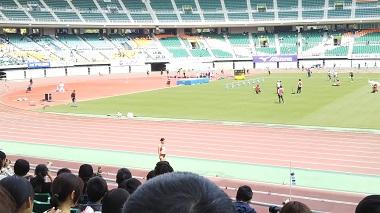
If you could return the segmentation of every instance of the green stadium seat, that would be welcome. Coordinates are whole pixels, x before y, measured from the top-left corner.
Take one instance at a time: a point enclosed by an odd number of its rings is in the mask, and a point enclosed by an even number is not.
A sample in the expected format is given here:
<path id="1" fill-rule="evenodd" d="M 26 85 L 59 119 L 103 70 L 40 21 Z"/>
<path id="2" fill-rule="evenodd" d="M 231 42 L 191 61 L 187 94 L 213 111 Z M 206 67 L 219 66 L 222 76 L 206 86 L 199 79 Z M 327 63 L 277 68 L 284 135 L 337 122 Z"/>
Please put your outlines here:
<path id="1" fill-rule="evenodd" d="M 281 12 L 282 11 L 278 12 L 278 15 L 279 19 L 288 20 L 294 20 L 298 19 L 298 11 L 291 11 Z"/>
<path id="2" fill-rule="evenodd" d="M 366 8 L 364 9 L 356 9 L 355 12 L 355 17 L 358 18 L 374 17 L 378 17 L 380 13 L 380 8 Z"/>
<path id="3" fill-rule="evenodd" d="M 318 44 L 322 43 L 323 39 L 323 32 L 315 31 L 304 31 L 302 34 L 303 45 L 304 44 Z"/>
<path id="4" fill-rule="evenodd" d="M 174 58 L 178 58 L 189 57 L 189 55 L 187 51 L 184 49 L 177 48 L 173 49 L 168 49 L 168 51 L 172 54 Z"/>
<path id="5" fill-rule="evenodd" d="M 38 5 L 38 7 L 42 8 L 46 8 L 42 5 L 44 4 L 39 3 L 39 1 L 23 0 L 18 0 L 18 1 L 20 4 L 21 5 L 24 7 L 28 7 L 30 5 Z"/>
<path id="6" fill-rule="evenodd" d="M 274 7 L 273 1 L 271 0 L 252 0 L 250 1 L 251 5 L 251 6 L 253 10 L 257 10 L 257 5 L 266 5 L 267 9 L 273 9 Z"/>
<path id="7" fill-rule="evenodd" d="M 190 51 L 194 58 L 195 57 L 211 57 L 210 53 L 206 50 L 202 49 L 191 49 Z"/>
<path id="8" fill-rule="evenodd" d="M 219 49 L 213 49 L 211 50 L 213 54 L 214 54 L 216 58 L 231 58 L 234 56 L 230 53 Z"/>
<path id="9" fill-rule="evenodd" d="M 75 12 L 55 12 L 55 14 L 61 21 L 74 22 L 81 22 L 81 20 Z"/>
<path id="10" fill-rule="evenodd" d="M 205 20 L 208 21 L 225 21 L 225 17 L 223 13 L 204 13 L 203 15 Z"/>
<path id="11" fill-rule="evenodd" d="M 280 53 L 283 54 L 298 54 L 298 46 L 281 46 L 280 49 Z"/>
<path id="12" fill-rule="evenodd" d="M 18 8 L 18 6 L 14 1 L 10 1 L 4 0 L 6 1 L 2 1 L 1 0 L 0 5 L 4 7 L 14 8 Z"/>
<path id="13" fill-rule="evenodd" d="M 31 11 L 29 12 L 32 17 L 37 21 L 55 21 L 55 19 L 50 12 L 40 11 Z"/>
<path id="14" fill-rule="evenodd" d="M 233 46 L 246 46 L 250 45 L 249 37 L 248 35 L 238 34 L 230 34 L 229 36 L 230 44 Z"/>
<path id="15" fill-rule="evenodd" d="M 45 3 L 52 9 L 71 9 L 70 5 L 66 2 L 68 1 L 64 1 L 50 0 L 44 0 Z"/>
<path id="16" fill-rule="evenodd" d="M 174 10 L 171 0 L 150 0 L 150 4 L 153 10 L 156 11 L 172 11 Z"/>
<path id="17" fill-rule="evenodd" d="M 251 15 L 253 15 L 253 19 L 256 20 L 274 20 L 274 12 L 255 12 Z"/>
<path id="18" fill-rule="evenodd" d="M 324 11 L 322 10 L 315 10 L 309 11 L 303 10 L 302 13 L 302 18 L 305 19 L 323 19 L 324 15 Z"/>
<path id="19" fill-rule="evenodd" d="M 178 21 L 178 18 L 176 14 L 156 14 L 157 19 L 160 21 Z"/>
<path id="20" fill-rule="evenodd" d="M 88 12 L 82 12 L 81 14 L 83 18 L 86 22 L 106 22 L 106 21 L 102 13 Z"/>
<path id="21" fill-rule="evenodd" d="M 108 18 L 111 22 L 121 22 L 130 21 L 128 16 L 126 15 L 128 14 L 122 13 L 108 13 L 106 14 Z"/>
<path id="22" fill-rule="evenodd" d="M 106 10 L 111 7 L 117 7 L 118 10 L 122 10 L 122 6 L 120 4 L 118 0 L 109 0 L 105 1 L 103 0 L 99 0 L 97 1 L 101 8 L 105 10 Z"/>
<path id="23" fill-rule="evenodd" d="M 193 11 L 197 11 L 197 8 L 194 0 L 175 0 L 176 5 L 178 10 L 182 11 L 184 6 L 191 6 L 191 7 Z"/>
<path id="24" fill-rule="evenodd" d="M 264 47 L 260 48 L 256 48 L 257 54 L 259 55 L 263 54 L 268 55 L 276 55 L 277 53 L 277 51 L 275 47 Z"/>
<path id="25" fill-rule="evenodd" d="M 5 16 L 11 20 L 30 20 L 28 16 L 26 15 L 24 11 L 16 10 L 2 10 L 2 12 Z"/>
<path id="26" fill-rule="evenodd" d="M 343 19 L 350 18 L 351 16 L 351 9 L 345 9 L 341 10 L 328 10 L 328 18 L 331 19 Z"/>
<path id="27" fill-rule="evenodd" d="M 252 35 L 254 43 L 257 46 L 255 47 L 260 47 L 260 40 L 261 38 L 265 38 L 268 39 L 268 45 L 270 46 L 274 46 L 275 44 L 275 39 L 274 34 L 258 33 L 253 33 Z"/>
<path id="28" fill-rule="evenodd" d="M 359 46 L 354 46 L 352 52 L 352 54 L 379 54 L 380 52 L 380 45 L 361 45 Z"/>
<path id="29" fill-rule="evenodd" d="M 249 20 L 249 16 L 248 13 L 244 13 L 240 12 L 238 13 L 228 13 L 228 17 L 230 21 L 247 21 Z"/>
<path id="30" fill-rule="evenodd" d="M 159 40 L 164 47 L 180 47 L 182 46 L 178 37 L 174 36 L 176 37 L 168 37 L 159 39 Z"/>
<path id="31" fill-rule="evenodd" d="M 200 21 L 201 19 L 199 15 L 200 14 L 185 14 L 184 13 L 180 14 L 180 15 L 183 21 Z"/>
<path id="32" fill-rule="evenodd" d="M 325 51 L 325 56 L 346 56 L 348 55 L 348 51 L 349 47 L 347 46 L 340 46 L 338 47 L 333 49 L 326 52 Z"/>
<path id="33" fill-rule="evenodd" d="M 147 9 L 144 3 L 140 0 L 121 0 L 125 6 L 127 8 L 131 11 L 133 12 L 134 11 L 147 11 Z"/>
<path id="34" fill-rule="evenodd" d="M 325 1 L 309 0 L 302 0 L 302 7 L 305 8 L 318 8 L 318 9 L 326 7 L 325 6 Z"/>
<path id="35" fill-rule="evenodd" d="M 198 0 L 201 10 L 206 11 L 215 11 L 222 10 L 221 2 L 219 1 L 202 0 Z"/>
<path id="36" fill-rule="evenodd" d="M 279 40 L 280 44 L 293 44 L 295 45 L 298 41 L 298 33 L 296 32 L 279 32 L 278 35 Z"/>
<path id="37" fill-rule="evenodd" d="M 246 11 L 247 9 L 247 1 L 245 0 L 224 0 L 225 6 L 228 12 L 229 11 Z"/>
<path id="38" fill-rule="evenodd" d="M 280 11 L 283 9 L 287 9 L 286 10 L 294 8 L 298 8 L 298 0 L 285 0 L 287 1 L 282 0 L 278 0 L 277 2 L 277 6 Z"/>
<path id="39" fill-rule="evenodd" d="M 145 22 L 148 21 L 152 21 L 152 18 L 150 14 L 142 13 L 132 13 L 130 14 L 134 21 L 141 21 Z"/>
<path id="40" fill-rule="evenodd" d="M 42 213 L 46 211 L 51 208 L 50 202 L 42 202 L 34 200 L 33 212 L 36 213 Z"/>
<path id="41" fill-rule="evenodd" d="M 50 198 L 51 197 L 49 193 L 35 193 L 35 198 L 34 200 L 42 202 L 47 202 Z"/>

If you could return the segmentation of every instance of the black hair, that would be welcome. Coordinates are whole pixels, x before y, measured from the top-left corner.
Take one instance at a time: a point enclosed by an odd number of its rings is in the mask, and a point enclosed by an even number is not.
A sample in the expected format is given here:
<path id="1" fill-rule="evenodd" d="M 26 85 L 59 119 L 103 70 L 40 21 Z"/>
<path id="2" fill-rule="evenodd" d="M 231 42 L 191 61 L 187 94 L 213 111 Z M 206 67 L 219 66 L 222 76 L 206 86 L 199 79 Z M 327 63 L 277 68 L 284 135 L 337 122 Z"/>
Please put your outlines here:
<path id="1" fill-rule="evenodd" d="M 153 179 L 151 178 L 155 177 L 155 175 L 154 170 L 152 170 L 147 174 L 146 179 L 148 180 Z"/>
<path id="2" fill-rule="evenodd" d="M 171 212 L 182 213 L 194 212 L 199 213 L 235 213 L 236 211 L 231 199 L 216 184 L 205 178 L 194 173 L 182 172 L 174 172 L 160 175 L 146 182 L 142 185 L 133 193 L 125 204 L 123 209 L 123 213 L 138 213 L 142 212 L 147 213 L 154 213 L 158 212 L 163 213 L 173 213 Z"/>
<path id="3" fill-rule="evenodd" d="M 125 184 L 125 187 L 124 187 L 128 192 L 131 196 L 135 190 L 136 191 L 137 188 L 142 184 L 138 179 L 134 178 L 130 178 L 130 179 L 123 181 L 123 184 Z"/>
<path id="4" fill-rule="evenodd" d="M 71 174 L 72 173 L 70 169 L 66 168 L 62 168 L 58 170 L 57 175 L 58 176 L 61 174 L 66 173 L 70 173 Z"/>
<path id="5" fill-rule="evenodd" d="M 16 213 L 16 205 L 14 201 L 14 200 L 11 195 L 6 189 L 1 186 L 0 187 L 0 198 L 1 196 L 0 203 L 0 208 L 2 213 Z"/>
<path id="6" fill-rule="evenodd" d="M 52 196 L 50 202 L 52 206 L 53 207 L 57 208 L 58 207 L 60 203 L 65 202 L 74 190 L 74 203 L 77 203 L 81 195 L 83 188 L 84 184 L 82 180 L 78 177 L 72 174 L 68 173 L 64 173 L 62 174 L 61 174 L 55 178 L 52 184 Z"/>
<path id="7" fill-rule="evenodd" d="M 6 159 L 6 154 L 2 151 L 0 151 L 0 162 L 1 160 L 2 161 Z M 0 170 L 3 166 L 3 163 L 1 162 L 0 163 Z"/>
<path id="8" fill-rule="evenodd" d="M 30 170 L 30 165 L 28 161 L 24 159 L 20 159 L 16 160 L 16 161 L 14 165 L 14 171 L 15 175 L 21 176 L 25 176 Z"/>
<path id="9" fill-rule="evenodd" d="M 107 182 L 101 177 L 93 177 L 87 182 L 87 186 L 86 193 L 90 202 L 97 202 L 102 199 L 108 190 Z"/>
<path id="10" fill-rule="evenodd" d="M 19 209 L 30 197 L 33 201 L 34 199 L 34 193 L 33 188 L 29 181 L 28 181 L 24 178 L 20 176 L 10 176 L 3 178 L 0 182 L 0 186 L 4 187 L 11 195 L 13 198 L 16 204 L 16 208 Z"/>
<path id="11" fill-rule="evenodd" d="M 35 193 L 36 192 L 41 192 L 43 184 L 45 183 L 45 177 L 47 176 L 48 170 L 47 166 L 44 164 L 39 164 L 35 169 L 35 176 L 31 181 L 33 185 Z"/>
<path id="12" fill-rule="evenodd" d="M 117 188 L 117 189 L 110 190 L 104 197 L 102 201 L 102 213 L 121 213 L 124 204 L 128 199 L 130 196 L 130 195 L 126 190 L 121 188 Z"/>
<path id="13" fill-rule="evenodd" d="M 236 201 L 241 201 L 246 202 L 252 199 L 252 195 L 253 195 L 252 189 L 248 186 L 246 185 L 242 185 L 244 186 L 239 187 L 236 195 Z"/>
<path id="14" fill-rule="evenodd" d="M 125 168 L 122 168 L 118 170 L 116 177 L 116 183 L 118 183 L 118 184 L 130 178 L 132 178 L 132 175 L 129 169 Z"/>
<path id="15" fill-rule="evenodd" d="M 359 203 L 356 208 L 355 213 L 380 213 L 380 195 L 369 195 L 359 202 Z"/>
<path id="16" fill-rule="evenodd" d="M 154 170 L 155 176 L 156 176 L 167 173 L 173 172 L 174 170 L 169 163 L 170 162 L 164 161 L 159 161 L 156 165 Z"/>

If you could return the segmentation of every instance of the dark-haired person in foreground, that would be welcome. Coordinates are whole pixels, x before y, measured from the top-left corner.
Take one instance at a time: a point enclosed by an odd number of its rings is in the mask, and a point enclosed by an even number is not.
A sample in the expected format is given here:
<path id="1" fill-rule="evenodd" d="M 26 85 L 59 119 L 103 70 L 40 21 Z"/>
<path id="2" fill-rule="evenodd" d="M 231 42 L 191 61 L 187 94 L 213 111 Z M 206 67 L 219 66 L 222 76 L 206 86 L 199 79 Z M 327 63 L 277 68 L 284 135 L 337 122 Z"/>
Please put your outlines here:
<path id="1" fill-rule="evenodd" d="M 120 184 L 124 181 L 129 179 L 132 178 L 132 175 L 129 169 L 125 168 L 122 168 L 118 170 L 116 177 L 116 183 L 118 184 L 118 188 L 123 188 L 125 187 L 121 187 Z"/>
<path id="2" fill-rule="evenodd" d="M 12 197 L 8 191 L 2 187 L 0 185 L 0 198 L 1 196 L 0 203 L 0 209 L 1 209 L 3 213 L 16 213 L 16 208 Z"/>
<path id="3" fill-rule="evenodd" d="M 25 177 L 28 181 L 29 180 L 29 176 L 27 176 L 27 175 L 30 170 L 30 165 L 28 161 L 23 159 L 17 159 L 14 165 L 14 174 L 17 176 Z"/>
<path id="4" fill-rule="evenodd" d="M 253 194 L 252 189 L 248 186 L 244 185 L 244 186 L 239 187 L 236 195 L 236 202 L 233 202 L 234 205 L 236 209 L 236 213 L 258 213 L 248 204 L 251 202 Z"/>
<path id="5" fill-rule="evenodd" d="M 3 178 L 8 176 L 12 176 L 13 174 L 13 172 L 10 166 L 10 159 L 9 161 L 6 157 L 6 154 L 4 152 L 0 151 L 0 181 Z"/>
<path id="6" fill-rule="evenodd" d="M 84 185 L 83 181 L 78 177 L 72 174 L 68 173 L 63 173 L 55 178 L 52 184 L 52 196 L 50 200 L 51 206 L 56 210 L 58 209 L 63 212 L 69 213 L 72 207 L 76 205 L 81 195 Z"/>
<path id="7" fill-rule="evenodd" d="M 92 208 L 95 211 L 102 211 L 102 207 L 101 202 L 102 198 L 104 197 L 108 190 L 108 187 L 106 181 L 101 177 L 92 177 L 87 183 L 87 189 L 86 189 L 88 200 L 87 204 L 82 204 L 78 206 L 78 208 L 77 213 L 81 213 L 83 211 L 88 207 Z"/>
<path id="8" fill-rule="evenodd" d="M 356 208 L 355 213 L 380 213 L 380 195 L 369 195 L 359 202 L 359 203 Z"/>
<path id="9" fill-rule="evenodd" d="M 33 188 L 30 183 L 30 182 L 25 179 L 24 177 L 18 176 L 10 176 L 5 178 L 0 181 L 0 186 L 4 188 L 5 190 L 9 192 L 15 203 L 16 212 L 19 213 L 32 213 L 34 201 L 34 193 Z M 5 213 L 4 209 L 0 209 L 0 212 Z M 0 197 L 0 201 L 6 198 Z"/>
<path id="10" fill-rule="evenodd" d="M 38 164 L 35 170 L 35 176 L 30 179 L 30 182 L 32 185 L 35 193 L 51 193 L 51 185 L 53 180 L 52 176 L 51 176 L 47 166 L 44 164 Z M 46 176 L 49 178 L 50 182 L 46 182 L 45 180 Z"/>
<path id="11" fill-rule="evenodd" d="M 116 189 L 110 190 L 105 196 L 102 201 L 102 213 L 121 213 L 124 204 L 130 196 L 128 192 L 124 189 L 120 188 L 118 188 Z"/>
<path id="12" fill-rule="evenodd" d="M 157 176 L 162 174 L 169 173 L 173 172 L 174 170 L 170 164 L 168 163 L 170 162 L 164 161 L 159 161 L 156 165 L 154 171 L 154 175 Z"/>
<path id="13" fill-rule="evenodd" d="M 216 184 L 205 178 L 194 173 L 182 172 L 174 172 L 157 176 L 141 185 L 129 198 L 125 204 L 123 209 L 123 213 L 170 213 L 174 212 L 179 213 L 232 213 L 236 212 L 231 200 L 228 195 L 223 192 Z"/>

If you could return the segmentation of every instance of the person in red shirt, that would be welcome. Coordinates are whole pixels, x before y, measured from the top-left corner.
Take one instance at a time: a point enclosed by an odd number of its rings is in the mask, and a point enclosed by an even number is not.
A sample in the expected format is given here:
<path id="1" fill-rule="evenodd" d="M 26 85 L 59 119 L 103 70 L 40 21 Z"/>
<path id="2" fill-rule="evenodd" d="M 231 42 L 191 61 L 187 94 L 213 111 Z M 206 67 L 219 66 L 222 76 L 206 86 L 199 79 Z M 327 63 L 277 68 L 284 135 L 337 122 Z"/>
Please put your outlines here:
<path id="1" fill-rule="evenodd" d="M 166 153 L 165 138 L 161 138 L 160 141 L 160 143 L 158 147 L 158 153 L 160 161 L 166 161 Z"/>
<path id="2" fill-rule="evenodd" d="M 282 86 L 280 86 L 277 92 L 279 100 L 279 102 L 280 104 L 282 100 L 283 103 L 285 103 L 283 98 L 284 90 Z"/>
<path id="3" fill-rule="evenodd" d="M 261 91 L 260 86 L 258 83 L 257 86 L 256 85 L 255 90 L 256 94 L 259 94 Z"/>
<path id="4" fill-rule="evenodd" d="M 378 92 L 378 85 L 376 84 L 374 84 L 372 93 Z"/>
<path id="5" fill-rule="evenodd" d="M 300 78 L 298 82 L 297 94 L 300 94 L 301 92 L 303 83 L 302 82 Z"/>

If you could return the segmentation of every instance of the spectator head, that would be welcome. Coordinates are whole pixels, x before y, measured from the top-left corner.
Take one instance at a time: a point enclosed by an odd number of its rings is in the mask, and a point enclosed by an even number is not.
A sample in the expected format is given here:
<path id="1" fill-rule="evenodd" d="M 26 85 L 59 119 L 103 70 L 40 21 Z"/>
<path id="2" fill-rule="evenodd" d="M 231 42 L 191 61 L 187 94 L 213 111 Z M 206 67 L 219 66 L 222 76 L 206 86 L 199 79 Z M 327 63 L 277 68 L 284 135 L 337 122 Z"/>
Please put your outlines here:
<path id="1" fill-rule="evenodd" d="M 6 159 L 6 154 L 2 151 L 0 151 L 0 169 L 3 167 Z"/>
<path id="2" fill-rule="evenodd" d="M 15 206 L 17 210 L 17 212 L 27 213 L 31 213 L 33 209 L 34 193 L 33 187 L 32 186 L 29 181 L 27 181 L 24 177 L 18 176 L 11 176 L 3 178 L 0 182 L 0 186 L 4 187 L 9 193 L 13 199 L 16 205 Z"/>
<path id="3" fill-rule="evenodd" d="M 58 170 L 57 175 L 58 176 L 63 173 L 67 173 L 71 174 L 72 173 L 70 169 L 66 168 L 62 168 Z"/>
<path id="4" fill-rule="evenodd" d="M 155 176 L 156 176 L 167 173 L 173 172 L 174 170 L 169 163 L 170 162 L 164 161 L 159 161 L 156 165 L 156 166 L 154 170 L 154 172 Z"/>
<path id="5" fill-rule="evenodd" d="M 34 191 L 36 192 L 40 192 L 44 183 L 45 183 L 45 177 L 46 177 L 48 173 L 48 169 L 46 165 L 44 164 L 39 164 L 35 169 L 35 173 L 34 182 L 35 180 L 33 187 L 34 185 Z"/>
<path id="6" fill-rule="evenodd" d="M 80 166 L 78 175 L 82 180 L 87 181 L 92 177 L 94 176 L 93 167 L 91 165 L 87 164 L 84 164 Z"/>
<path id="7" fill-rule="evenodd" d="M 356 208 L 355 213 L 380 213 L 380 195 L 370 195 L 366 197 L 361 201 L 360 201 Z"/>
<path id="8" fill-rule="evenodd" d="M 23 176 L 27 175 L 30 170 L 30 166 L 29 162 L 23 159 L 20 159 L 16 160 L 16 161 L 14 165 L 14 171 L 15 175 L 20 176 L 24 177 Z"/>
<path id="9" fill-rule="evenodd" d="M 50 201 L 51 205 L 56 208 L 64 204 L 67 205 L 74 206 L 78 201 L 80 197 L 83 190 L 84 183 L 83 182 L 80 178 L 72 174 L 68 173 L 64 173 L 62 174 L 61 174 L 55 178 L 52 184 L 52 197 Z"/>
<path id="10" fill-rule="evenodd" d="M 146 182 L 142 185 L 133 193 L 125 204 L 123 209 L 123 213 L 138 213 L 142 212 L 147 213 L 153 213 L 158 212 L 162 213 L 179 212 L 196 212 L 219 213 L 234 213 L 236 211 L 231 199 L 215 184 L 209 180 L 196 174 L 184 172 L 175 172 L 171 173 L 160 175 Z"/>
<path id="11" fill-rule="evenodd" d="M 125 180 L 130 179 L 128 178 L 132 178 L 132 175 L 130 171 L 126 168 L 122 168 L 118 170 L 116 177 L 116 183 L 120 184 L 122 182 Z"/>
<path id="12" fill-rule="evenodd" d="M 0 198 L 1 196 L 0 203 L 0 208 L 3 213 L 16 213 L 16 209 L 14 201 L 12 197 L 8 191 L 1 186 L 0 187 Z"/>
<path id="13" fill-rule="evenodd" d="M 132 195 L 135 190 L 142 184 L 138 179 L 134 178 L 129 178 L 131 179 L 126 180 L 121 183 L 119 188 L 123 188 L 127 190 L 130 195 Z"/>
<path id="14" fill-rule="evenodd" d="M 312 213 L 312 212 L 309 207 L 305 204 L 301 202 L 297 201 L 291 201 L 287 203 L 281 208 L 280 213 Z"/>
<path id="15" fill-rule="evenodd" d="M 249 186 L 245 185 L 242 185 L 244 186 L 239 187 L 236 195 L 236 201 L 243 202 L 250 202 L 252 198 L 253 193 L 251 188 Z"/>
<path id="16" fill-rule="evenodd" d="M 87 192 L 88 200 L 91 202 L 100 202 L 101 200 L 105 195 L 108 190 L 108 187 L 106 181 L 101 177 L 92 177 L 88 182 L 86 192 Z"/>
<path id="17" fill-rule="evenodd" d="M 154 170 L 152 170 L 147 174 L 146 179 L 148 180 L 153 179 L 151 178 L 155 177 L 155 175 Z"/>
<path id="18" fill-rule="evenodd" d="M 121 213 L 124 203 L 126 202 L 130 195 L 129 194 L 126 190 L 121 188 L 117 188 L 117 189 L 110 190 L 104 197 L 102 201 L 102 213 Z"/>

